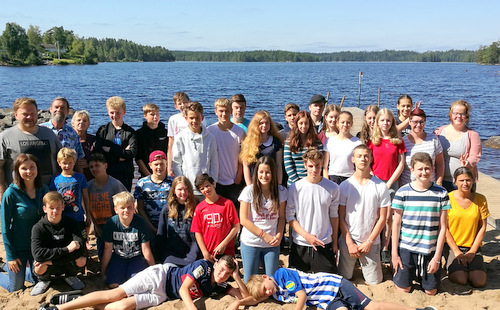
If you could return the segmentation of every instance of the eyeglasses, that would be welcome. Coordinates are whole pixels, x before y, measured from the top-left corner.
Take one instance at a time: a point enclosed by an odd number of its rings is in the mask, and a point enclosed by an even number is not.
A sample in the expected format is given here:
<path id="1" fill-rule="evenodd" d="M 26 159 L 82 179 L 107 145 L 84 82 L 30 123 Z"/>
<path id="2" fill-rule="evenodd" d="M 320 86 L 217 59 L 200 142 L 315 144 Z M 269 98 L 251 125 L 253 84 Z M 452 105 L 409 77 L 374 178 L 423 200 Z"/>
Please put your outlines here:
<path id="1" fill-rule="evenodd" d="M 467 114 L 466 113 L 452 112 L 452 115 L 455 116 L 463 117 L 467 117 Z"/>
<path id="2" fill-rule="evenodd" d="M 424 125 L 425 123 L 425 121 L 421 120 L 422 121 L 417 121 L 411 120 L 410 122 L 415 125 L 419 124 L 420 125 Z"/>

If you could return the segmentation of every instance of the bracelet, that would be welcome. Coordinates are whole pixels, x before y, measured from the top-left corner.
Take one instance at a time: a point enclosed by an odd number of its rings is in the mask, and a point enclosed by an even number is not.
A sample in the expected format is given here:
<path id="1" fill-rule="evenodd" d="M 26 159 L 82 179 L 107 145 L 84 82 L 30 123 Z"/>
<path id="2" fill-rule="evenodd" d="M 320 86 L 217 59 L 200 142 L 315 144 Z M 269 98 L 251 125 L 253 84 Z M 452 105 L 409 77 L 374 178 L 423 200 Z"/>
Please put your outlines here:
<path id="1" fill-rule="evenodd" d="M 441 264 L 441 261 L 434 261 L 435 263 L 440 264 Z"/>
<path id="2" fill-rule="evenodd" d="M 374 244 L 374 242 L 369 239 L 367 239 L 368 242 L 372 244 Z"/>
<path id="3" fill-rule="evenodd" d="M 265 232 L 261 229 L 261 231 L 258 236 L 260 238 L 262 238 L 263 237 Z"/>

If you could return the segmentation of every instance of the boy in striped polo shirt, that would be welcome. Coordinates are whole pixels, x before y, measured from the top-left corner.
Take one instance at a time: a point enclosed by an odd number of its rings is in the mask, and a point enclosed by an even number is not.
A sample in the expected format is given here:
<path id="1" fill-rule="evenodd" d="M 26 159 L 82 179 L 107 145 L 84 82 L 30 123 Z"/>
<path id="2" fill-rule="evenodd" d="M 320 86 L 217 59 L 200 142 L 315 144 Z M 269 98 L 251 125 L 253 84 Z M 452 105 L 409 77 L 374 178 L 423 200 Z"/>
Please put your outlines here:
<path id="1" fill-rule="evenodd" d="M 350 309 L 363 310 L 414 310 L 416 308 L 385 302 L 377 302 L 373 301 L 356 288 L 353 284 L 339 275 L 328 273 L 305 273 L 294 269 L 284 268 L 279 268 L 272 277 L 258 274 L 251 276 L 247 284 L 249 296 L 239 300 L 234 301 L 228 308 L 230 310 L 238 309 L 240 305 L 254 305 L 265 300 L 269 297 L 282 302 L 289 303 L 295 303 L 295 309 L 303 309 L 305 305 L 310 306 L 316 306 L 321 309 L 333 310 L 338 309 L 346 310 Z M 417 309 L 416 310 L 438 310 L 430 306 L 425 308 Z"/>
<path id="2" fill-rule="evenodd" d="M 446 210 L 450 209 L 450 205 L 447 191 L 442 187 L 432 182 L 433 166 L 431 157 L 426 153 L 419 152 L 413 155 L 411 159 L 411 171 L 417 180 L 403 186 L 398 190 L 392 203 L 394 214 L 392 230 L 392 263 L 395 273 L 393 278 L 397 291 L 410 292 L 413 278 L 416 274 L 419 282 L 427 295 L 435 295 L 440 283 L 440 271 L 442 251 L 445 239 L 447 220 L 447 214 Z"/>

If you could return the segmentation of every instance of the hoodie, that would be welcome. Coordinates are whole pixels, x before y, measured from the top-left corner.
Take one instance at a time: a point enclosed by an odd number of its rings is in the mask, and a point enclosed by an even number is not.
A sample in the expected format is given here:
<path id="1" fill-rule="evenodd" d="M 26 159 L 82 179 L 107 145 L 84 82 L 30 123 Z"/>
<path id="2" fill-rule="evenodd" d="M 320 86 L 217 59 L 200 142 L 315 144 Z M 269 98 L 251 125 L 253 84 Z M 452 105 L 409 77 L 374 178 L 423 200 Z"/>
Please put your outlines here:
<path id="1" fill-rule="evenodd" d="M 172 161 L 172 170 L 177 177 L 182 175 L 188 178 L 193 185 L 195 195 L 201 195 L 194 185 L 194 181 L 197 175 L 204 173 L 209 174 L 217 183 L 218 179 L 219 169 L 217 147 L 215 136 L 211 135 L 203 124 L 201 127 L 202 130 L 200 134 L 194 132 L 189 129 L 181 131 L 175 138 L 172 152 L 173 156 Z"/>

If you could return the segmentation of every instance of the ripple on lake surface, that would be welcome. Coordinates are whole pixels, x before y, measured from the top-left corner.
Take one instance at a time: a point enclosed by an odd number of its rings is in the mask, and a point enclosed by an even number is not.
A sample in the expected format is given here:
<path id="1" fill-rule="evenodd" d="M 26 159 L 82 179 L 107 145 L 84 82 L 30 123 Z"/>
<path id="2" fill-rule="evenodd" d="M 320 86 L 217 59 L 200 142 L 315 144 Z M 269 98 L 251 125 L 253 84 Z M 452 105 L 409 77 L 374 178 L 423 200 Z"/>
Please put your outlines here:
<path id="1" fill-rule="evenodd" d="M 468 63 L 357 63 L 353 62 L 335 63 L 219 63 L 175 62 L 171 63 L 105 63 L 87 66 L 47 66 L 18 68 L 0 67 L 0 108 L 11 107 L 14 100 L 22 95 L 36 98 L 40 108 L 48 108 L 52 99 L 64 95 L 75 109 L 86 109 L 92 114 L 90 132 L 95 132 L 98 126 L 108 122 L 104 101 L 111 96 L 118 95 L 124 98 L 127 104 L 126 122 L 134 128 L 139 128 L 143 122 L 141 106 L 150 101 L 160 106 L 163 122 L 175 112 L 171 98 L 176 91 L 185 90 L 192 100 L 200 101 L 205 108 L 206 124 L 214 123 L 216 118 L 213 112 L 213 102 L 220 97 L 229 97 L 236 93 L 243 93 L 247 99 L 248 105 L 247 113 L 251 115 L 260 109 L 267 109 L 277 121 L 282 122 L 283 106 L 289 102 L 294 102 L 307 109 L 309 99 L 313 94 L 330 92 L 330 103 L 340 103 L 342 96 L 346 95 L 345 106 L 356 106 L 358 95 L 358 72 L 363 71 L 361 94 L 361 108 L 377 103 L 378 87 L 382 88 L 381 105 L 395 110 L 397 97 L 403 93 L 409 93 L 416 102 L 422 100 L 422 107 L 428 115 L 425 131 L 430 132 L 439 126 L 448 123 L 447 114 L 450 103 L 458 99 L 465 99 L 473 105 L 471 120 L 472 126 L 484 140 L 493 135 L 500 135 L 499 127 L 500 111 L 497 106 L 500 96 L 500 77 L 497 66 L 484 66 Z M 500 151 L 484 148 L 484 153 L 479 165 L 481 171 L 500 179 Z"/>

